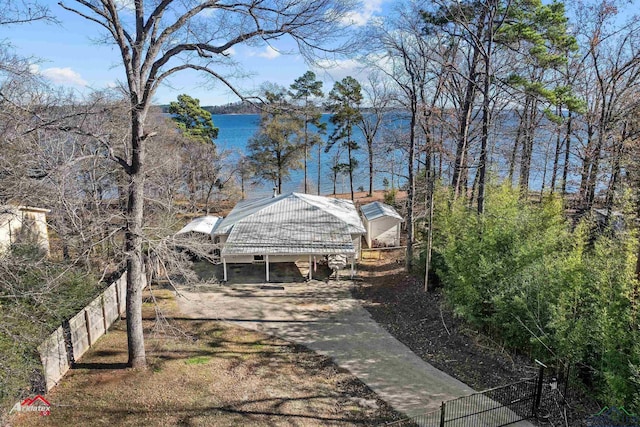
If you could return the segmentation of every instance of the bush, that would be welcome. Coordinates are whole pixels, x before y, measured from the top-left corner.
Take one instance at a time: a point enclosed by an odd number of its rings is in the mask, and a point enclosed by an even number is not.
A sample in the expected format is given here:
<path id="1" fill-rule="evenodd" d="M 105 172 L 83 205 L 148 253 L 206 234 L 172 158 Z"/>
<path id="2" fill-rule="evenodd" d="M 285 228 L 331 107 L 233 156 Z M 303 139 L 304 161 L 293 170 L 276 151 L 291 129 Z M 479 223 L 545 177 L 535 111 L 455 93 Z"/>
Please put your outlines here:
<path id="1" fill-rule="evenodd" d="M 538 205 L 522 200 L 517 192 L 508 186 L 489 188 L 484 215 L 478 215 L 461 200 L 449 204 L 440 202 L 436 206 L 434 241 L 436 268 L 448 300 L 457 314 L 511 348 L 550 363 L 570 363 L 585 367 L 594 374 L 587 381 L 606 404 L 630 406 L 640 393 L 637 369 L 640 363 L 636 294 L 639 287 L 635 274 L 637 237 L 631 232 L 594 234 L 595 227 L 585 221 L 572 230 L 565 218 L 560 200 L 549 197 Z"/>
<path id="2" fill-rule="evenodd" d="M 396 203 L 397 189 L 393 188 L 393 189 L 385 191 L 384 194 L 384 203 L 393 206 L 395 206 Z"/>

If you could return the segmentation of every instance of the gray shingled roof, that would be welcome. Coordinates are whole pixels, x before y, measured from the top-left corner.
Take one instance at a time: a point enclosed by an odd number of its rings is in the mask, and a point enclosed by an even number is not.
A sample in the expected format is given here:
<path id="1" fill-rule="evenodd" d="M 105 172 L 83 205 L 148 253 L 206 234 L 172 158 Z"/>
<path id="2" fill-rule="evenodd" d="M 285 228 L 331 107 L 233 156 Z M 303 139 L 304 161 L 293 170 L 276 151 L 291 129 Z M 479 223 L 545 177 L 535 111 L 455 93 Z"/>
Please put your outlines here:
<path id="1" fill-rule="evenodd" d="M 214 235 L 229 234 L 221 255 L 276 254 L 280 255 L 299 254 L 354 254 L 355 250 L 352 240 L 351 234 L 364 234 L 365 230 L 352 203 L 348 201 L 294 193 L 267 199 L 246 201 L 237 205 L 227 218 L 220 222 L 214 231 Z"/>
<path id="2" fill-rule="evenodd" d="M 401 220 L 403 220 L 402 216 L 392 207 L 386 204 L 379 202 L 373 202 L 366 205 L 361 206 L 361 210 L 366 219 L 370 221 L 384 216 L 392 217 Z"/>

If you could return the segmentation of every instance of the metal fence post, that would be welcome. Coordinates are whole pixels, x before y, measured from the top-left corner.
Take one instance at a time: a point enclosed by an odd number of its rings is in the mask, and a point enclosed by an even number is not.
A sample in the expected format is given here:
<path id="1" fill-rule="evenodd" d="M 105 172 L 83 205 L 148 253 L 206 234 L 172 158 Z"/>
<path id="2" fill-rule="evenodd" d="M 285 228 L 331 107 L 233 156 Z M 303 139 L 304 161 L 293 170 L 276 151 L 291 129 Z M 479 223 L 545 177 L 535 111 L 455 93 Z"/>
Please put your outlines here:
<path id="1" fill-rule="evenodd" d="M 536 393 L 534 401 L 534 405 L 532 409 L 532 415 L 535 416 L 537 415 L 540 405 L 543 385 L 544 369 L 547 367 L 541 362 L 535 359 L 535 361 L 539 366 L 539 371 L 537 381 L 536 389 Z"/>
<path id="2" fill-rule="evenodd" d="M 440 427 L 444 427 L 445 423 L 445 409 L 446 405 L 444 401 L 441 403 L 441 407 L 440 412 L 441 412 L 440 417 Z"/>

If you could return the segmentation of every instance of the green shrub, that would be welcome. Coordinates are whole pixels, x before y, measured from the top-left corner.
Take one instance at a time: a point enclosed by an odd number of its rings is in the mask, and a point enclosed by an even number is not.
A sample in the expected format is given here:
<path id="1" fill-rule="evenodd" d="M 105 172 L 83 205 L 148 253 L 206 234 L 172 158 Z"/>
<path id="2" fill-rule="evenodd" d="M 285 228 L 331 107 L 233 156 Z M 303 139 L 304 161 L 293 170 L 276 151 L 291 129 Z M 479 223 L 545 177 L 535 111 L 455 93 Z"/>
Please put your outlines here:
<path id="1" fill-rule="evenodd" d="M 552 364 L 575 363 L 594 373 L 589 381 L 598 397 L 606 404 L 631 406 L 636 412 L 640 394 L 638 368 L 640 361 L 636 294 L 639 287 L 635 274 L 638 236 L 628 231 L 596 233 L 596 228 L 585 220 L 572 229 L 565 219 L 560 199 L 548 198 L 537 204 L 522 200 L 517 191 L 506 186 L 488 188 L 485 212 L 482 216 L 468 207 L 465 200 L 437 204 L 434 232 L 435 267 L 443 284 L 445 294 L 455 313 L 509 347 Z"/>

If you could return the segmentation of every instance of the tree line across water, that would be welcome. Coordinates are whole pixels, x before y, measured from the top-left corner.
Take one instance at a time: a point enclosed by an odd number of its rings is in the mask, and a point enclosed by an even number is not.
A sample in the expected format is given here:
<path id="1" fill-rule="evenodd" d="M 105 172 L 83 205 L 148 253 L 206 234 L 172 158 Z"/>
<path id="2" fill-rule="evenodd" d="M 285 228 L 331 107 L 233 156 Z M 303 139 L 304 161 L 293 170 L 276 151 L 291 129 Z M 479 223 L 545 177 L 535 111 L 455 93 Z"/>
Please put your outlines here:
<path id="1" fill-rule="evenodd" d="M 49 207 L 54 257 L 46 261 L 25 250 L 1 258 L 0 309 L 4 321 L 0 326 L 0 363 L 13 363 L 10 369 L 26 372 L 35 364 L 33 346 L 11 346 L 14 339 L 26 340 L 25 324 L 54 324 L 41 318 L 48 296 L 56 294 L 60 273 L 48 263 L 69 271 L 90 271 L 98 277 L 123 266 L 128 270 L 129 365 L 146 366 L 139 283 L 145 261 L 174 277 L 189 277 L 187 256 L 173 247 L 172 234 L 188 215 L 214 212 L 221 204 L 242 197 L 245 181 L 257 178 L 280 184 L 293 167 L 305 170 L 305 191 L 314 192 L 311 175 L 324 179 L 308 161 L 312 148 L 320 156 L 335 156 L 330 176 L 354 175 L 354 151 L 367 150 L 369 183 L 378 172 L 402 177 L 408 197 L 399 207 L 406 217 L 408 270 L 435 271 L 453 311 L 506 346 L 561 366 L 576 365 L 574 373 L 601 402 L 638 409 L 638 279 L 640 275 L 638 133 L 640 62 L 640 22 L 622 2 L 594 1 L 572 3 L 568 15 L 564 3 L 521 0 L 398 2 L 387 15 L 355 30 L 337 18 L 351 16 L 348 2 L 335 0 L 278 2 L 279 9 L 261 8 L 254 2 L 238 2 L 233 10 L 214 2 L 161 2 L 154 8 L 126 9 L 107 1 L 63 3 L 62 7 L 101 24 L 121 54 L 127 80 L 121 90 L 91 92 L 82 100 L 52 86 L 30 68 L 30 61 L 2 44 L 0 94 L 0 202 Z M 217 67 L 236 66 L 225 52 L 232 46 L 268 35 L 293 37 L 307 54 L 319 47 L 360 63 L 370 72 L 358 81 L 350 76 L 335 83 L 326 96 L 314 73 L 306 73 L 286 88 L 266 84 L 258 102 L 240 91 Z M 260 115 L 260 126 L 243 157 L 235 161 L 215 146 L 216 126 L 191 96 L 178 98 L 169 120 L 152 107 L 153 94 L 164 78 L 187 69 L 200 71 L 234 88 L 240 97 L 253 100 Z M 53 18 L 46 6 L 26 8 L 0 8 L 0 26 Z M 234 31 L 225 45 L 210 45 L 222 32 L 193 44 L 190 23 L 205 31 L 212 19 Z M 0 377 L 0 400 L 26 392 L 7 375 Z M 334 130 L 325 136 L 317 114 L 330 110 Z M 367 144 L 361 148 L 352 137 L 357 126 Z M 27 292 L 36 282 L 46 285 L 39 291 Z M 256 27 L 244 19 L 249 7 Z M 338 48 L 346 40 L 362 42 Z M 192 250 L 207 257 L 206 247 Z"/>

